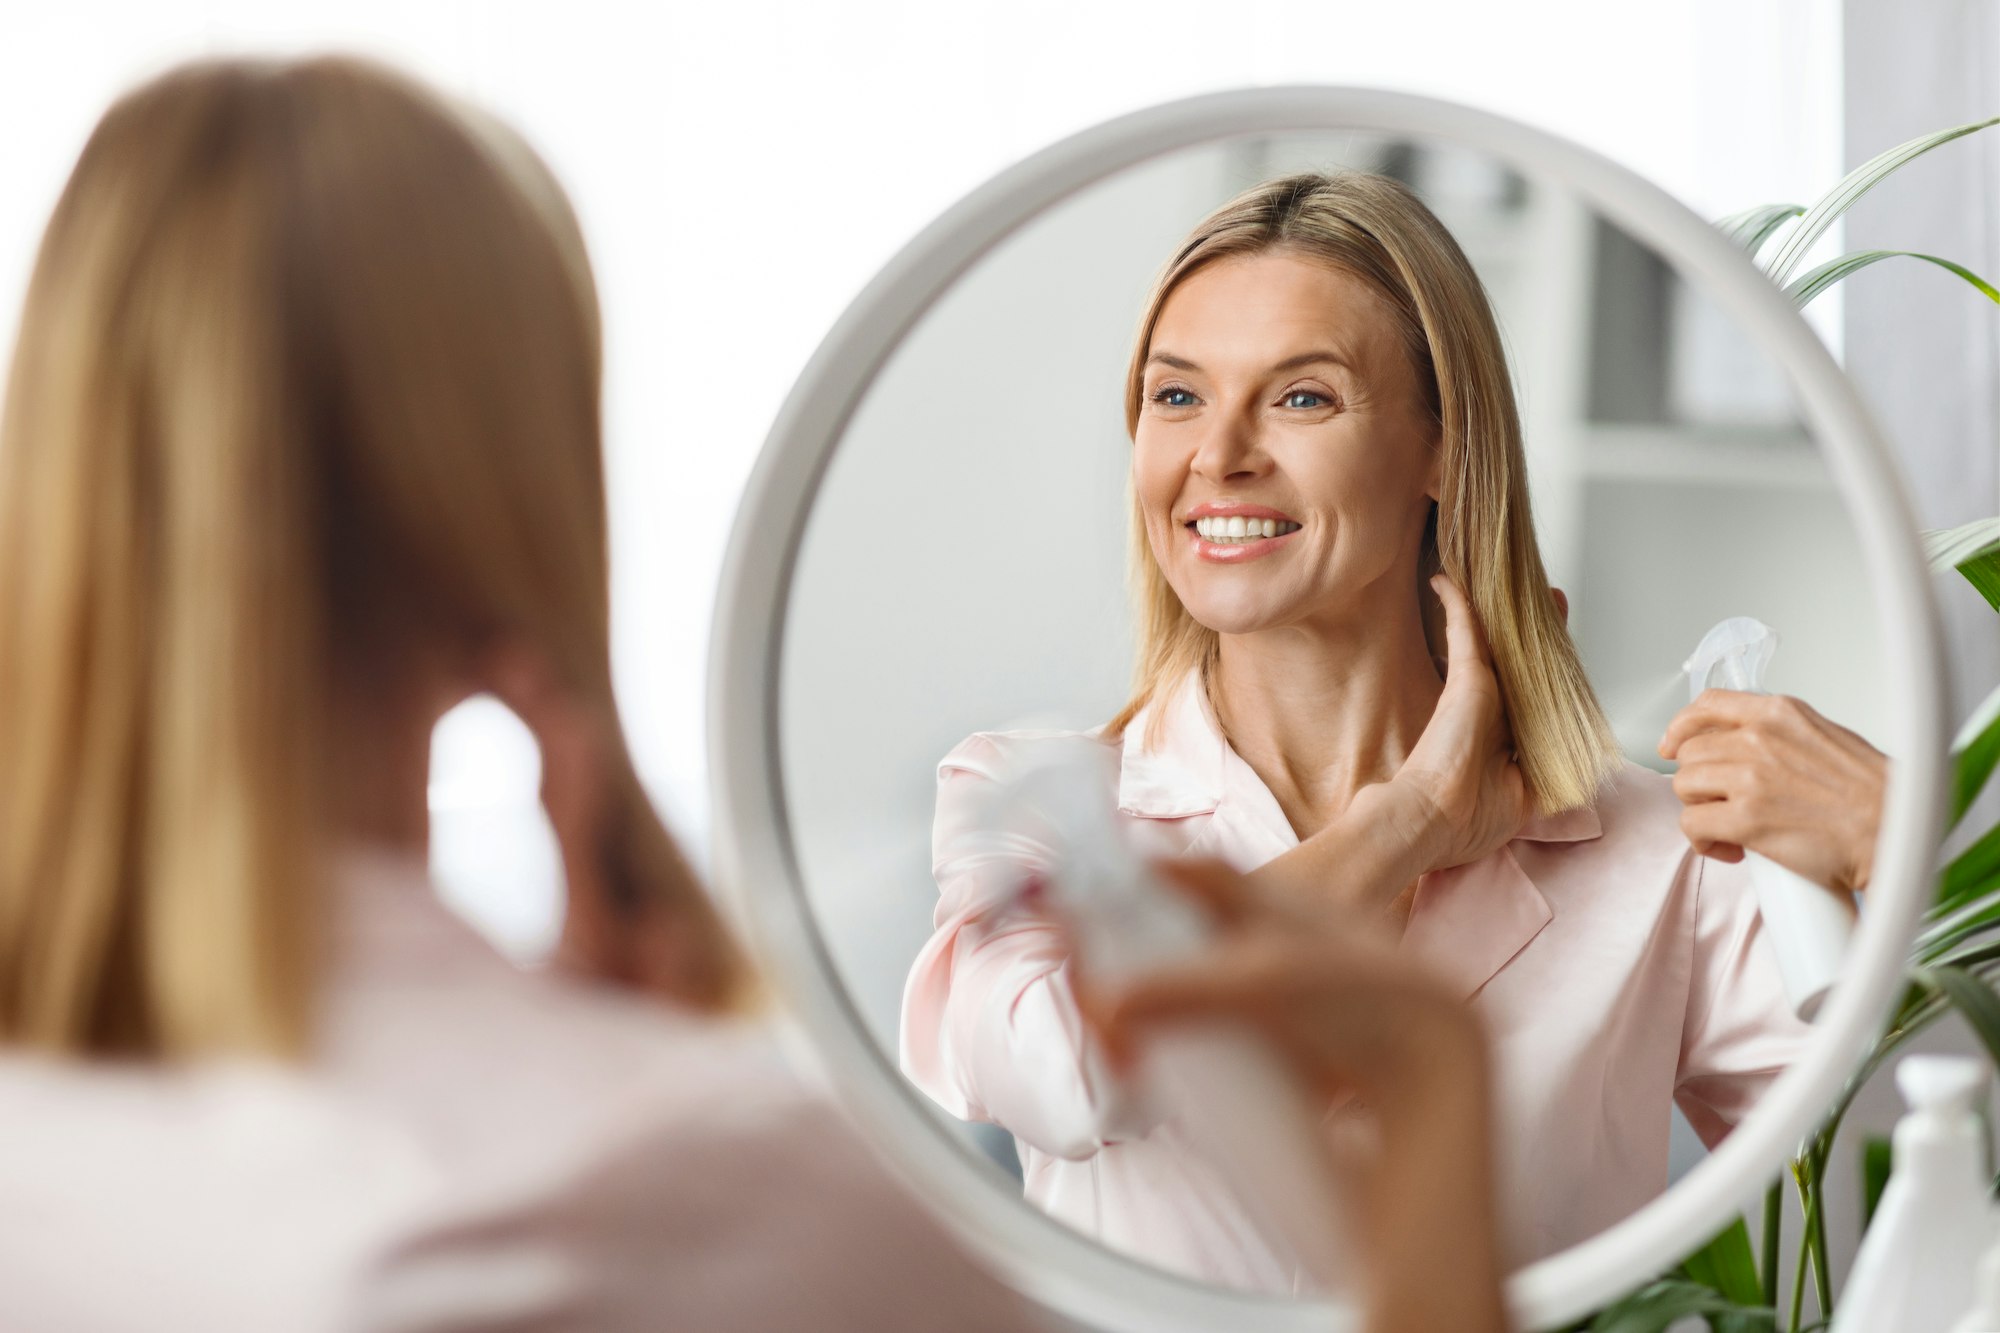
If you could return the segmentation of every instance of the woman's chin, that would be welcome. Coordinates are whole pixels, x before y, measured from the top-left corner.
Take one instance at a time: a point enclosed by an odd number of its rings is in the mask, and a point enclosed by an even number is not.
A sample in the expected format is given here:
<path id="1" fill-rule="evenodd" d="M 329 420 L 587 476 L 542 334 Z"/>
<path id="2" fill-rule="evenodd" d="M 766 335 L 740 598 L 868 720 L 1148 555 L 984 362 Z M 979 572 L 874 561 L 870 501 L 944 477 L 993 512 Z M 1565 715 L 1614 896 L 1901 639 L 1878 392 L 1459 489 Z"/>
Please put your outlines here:
<path id="1" fill-rule="evenodd" d="M 1216 605 L 1196 604 L 1183 599 L 1183 604 L 1192 618 L 1204 628 L 1222 635 L 1244 635 L 1275 627 L 1286 622 L 1286 617 L 1275 613 L 1269 608 L 1234 605 Z"/>

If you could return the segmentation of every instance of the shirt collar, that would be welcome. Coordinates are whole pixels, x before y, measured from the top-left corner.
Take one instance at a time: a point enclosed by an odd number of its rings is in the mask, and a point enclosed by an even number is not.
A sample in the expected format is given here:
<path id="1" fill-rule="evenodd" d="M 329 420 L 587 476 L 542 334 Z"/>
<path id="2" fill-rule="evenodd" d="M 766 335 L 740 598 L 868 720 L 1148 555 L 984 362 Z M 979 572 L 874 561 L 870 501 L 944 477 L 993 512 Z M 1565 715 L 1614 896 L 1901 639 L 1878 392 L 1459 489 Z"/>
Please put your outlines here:
<path id="1" fill-rule="evenodd" d="M 1221 838 L 1251 852 L 1252 861 L 1271 858 L 1296 845 L 1296 837 L 1267 787 L 1228 745 L 1210 710 L 1197 673 L 1191 673 L 1134 714 L 1125 732 L 1120 761 L 1119 807 L 1127 815 L 1158 819 L 1215 816 L 1190 850 L 1201 850 Z M 1553 908 L 1514 855 L 1516 843 L 1574 843 L 1602 836 L 1601 822 L 1594 806 L 1532 816 L 1511 841 L 1473 862 L 1427 875 L 1420 886 L 1402 944 L 1463 997 L 1471 997 L 1536 937 L 1553 916 Z M 1148 736 L 1155 716 L 1160 717 L 1158 737 Z"/>
<path id="2" fill-rule="evenodd" d="M 1515 836 L 1515 840 L 1562 843 L 1590 840 L 1602 835 L 1602 825 L 1595 805 L 1578 807 L 1550 814 L 1536 814 L 1530 817 Z"/>
<path id="3" fill-rule="evenodd" d="M 1222 801 L 1227 744 L 1208 707 L 1197 673 L 1191 672 L 1162 692 L 1158 691 L 1129 720 L 1122 738 L 1118 799 L 1120 812 L 1143 818 L 1171 819 L 1213 813 Z M 1154 736 L 1154 718 L 1158 717 L 1158 736 Z"/>

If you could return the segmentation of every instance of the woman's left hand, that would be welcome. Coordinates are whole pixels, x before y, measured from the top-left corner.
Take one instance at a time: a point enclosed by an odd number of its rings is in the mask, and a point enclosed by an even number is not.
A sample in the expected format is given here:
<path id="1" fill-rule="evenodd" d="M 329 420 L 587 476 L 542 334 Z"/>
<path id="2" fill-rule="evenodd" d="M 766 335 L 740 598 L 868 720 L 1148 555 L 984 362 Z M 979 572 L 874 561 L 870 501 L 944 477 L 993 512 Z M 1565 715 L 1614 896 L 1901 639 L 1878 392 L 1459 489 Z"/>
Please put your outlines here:
<path id="1" fill-rule="evenodd" d="M 1425 847 L 1422 870 L 1442 869 L 1476 860 L 1515 837 L 1530 812 L 1525 780 L 1513 754 L 1503 700 L 1485 638 L 1469 600 L 1449 577 L 1439 574 L 1430 581 L 1445 610 L 1448 657 L 1444 687 L 1429 723 L 1384 794 L 1402 793 L 1418 813 L 1412 824 L 1423 832 L 1411 836 Z"/>
<path id="2" fill-rule="evenodd" d="M 1446 610 L 1448 657 L 1444 687 L 1425 730 L 1392 780 L 1364 787 L 1336 820 L 1254 872 L 1251 878 L 1277 900 L 1320 905 L 1366 921 L 1382 920 L 1422 874 L 1476 860 L 1512 839 L 1528 816 L 1526 783 L 1512 752 L 1502 699 L 1487 645 L 1470 602 L 1449 578 L 1439 574 L 1432 582 Z"/>
<path id="3" fill-rule="evenodd" d="M 652 809 L 632 767 L 612 710 L 564 688 L 545 656 L 524 645 L 510 642 L 488 652 L 478 679 L 531 730 L 541 755 L 541 799 L 560 847 L 566 887 L 563 927 L 553 962 L 572 974 L 707 1008 L 727 989 L 720 976 L 734 965 L 734 947 L 705 911 L 705 894 Z"/>
<path id="4" fill-rule="evenodd" d="M 1355 1236 L 1370 1329 L 1502 1333 L 1507 1324 L 1501 1293 L 1488 1044 L 1476 1017 L 1452 992 L 1394 949 L 1338 920 L 1273 899 L 1221 862 L 1162 862 L 1155 869 L 1206 908 L 1215 930 L 1210 946 L 1194 957 L 1109 986 L 1076 978 L 1079 1008 L 1116 1066 L 1129 1067 L 1150 1036 L 1181 1024 L 1231 1024 L 1268 1042 L 1303 1089 L 1323 1099 L 1353 1093 L 1371 1110 L 1378 1149 L 1338 1174 Z M 1337 1186 L 1333 1153 L 1321 1164 L 1329 1191 Z"/>
<path id="5" fill-rule="evenodd" d="M 1817 882 L 1844 893 L 1863 890 L 1869 882 L 1886 778 L 1887 758 L 1855 733 L 1826 719 L 1803 702 L 1786 696 L 1707 690 L 1673 719 L 1659 744 L 1659 754 L 1680 764 L 1673 785 L 1684 806 L 1681 822 L 1684 832 L 1699 853 L 1727 862 L 1740 861 L 1746 848 Z"/>

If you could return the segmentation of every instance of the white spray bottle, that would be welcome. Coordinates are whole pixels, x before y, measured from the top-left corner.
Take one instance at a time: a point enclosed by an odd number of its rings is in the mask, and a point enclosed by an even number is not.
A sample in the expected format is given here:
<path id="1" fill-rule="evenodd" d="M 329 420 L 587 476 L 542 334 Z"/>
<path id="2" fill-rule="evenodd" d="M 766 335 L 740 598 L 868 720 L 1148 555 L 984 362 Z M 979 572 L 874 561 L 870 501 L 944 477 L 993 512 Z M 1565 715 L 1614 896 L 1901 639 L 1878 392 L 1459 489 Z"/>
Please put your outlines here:
<path id="1" fill-rule="evenodd" d="M 1314 1105 L 1274 1051 L 1253 1033 L 1232 1025 L 1163 1028 L 1140 1055 L 1138 1095 L 1168 1112 L 1193 1149 L 1223 1176 L 1256 1226 L 1291 1252 L 1323 1295 L 1347 1288 L 1347 1236 L 1328 1171 L 1323 1107 Z M 1200 953 L 1211 932 L 1204 914 L 1185 896 L 1163 883 L 1122 837 L 1096 764 L 1080 749 L 1064 754 L 1049 746 L 1042 760 L 1002 780 L 991 819 L 996 830 L 1018 831 L 1029 825 L 1055 851 L 1044 892 L 1075 935 L 1081 962 L 1095 981 L 1112 982 Z"/>
<path id="2" fill-rule="evenodd" d="M 1988 1249 L 1980 1264 L 1975 1282 L 1976 1296 L 1972 1306 L 1957 1324 L 1952 1326 L 1951 1333 L 2000 1333 L 2000 1242 Z"/>
<path id="3" fill-rule="evenodd" d="M 1752 851 L 1744 858 L 1788 996 L 1800 1018 L 1812 1020 L 1840 972 L 1857 921 L 1852 897 L 1816 883 Z M 1710 688 L 1762 693 L 1762 675 L 1777 647 L 1777 633 L 1751 617 L 1736 617 L 1721 622 L 1707 633 L 1683 667 L 1689 678 L 1691 700 Z"/>
<path id="4" fill-rule="evenodd" d="M 1967 1057 L 1912 1055 L 1899 1062 L 1895 1079 L 1910 1109 L 1894 1128 L 1892 1173 L 1837 1306 L 1831 1333 L 1945 1333 L 1974 1303 L 1976 1267 L 1994 1237 L 1994 1214 L 1988 1199 L 1984 1125 L 1976 1107 L 1990 1076 L 1985 1062 Z"/>

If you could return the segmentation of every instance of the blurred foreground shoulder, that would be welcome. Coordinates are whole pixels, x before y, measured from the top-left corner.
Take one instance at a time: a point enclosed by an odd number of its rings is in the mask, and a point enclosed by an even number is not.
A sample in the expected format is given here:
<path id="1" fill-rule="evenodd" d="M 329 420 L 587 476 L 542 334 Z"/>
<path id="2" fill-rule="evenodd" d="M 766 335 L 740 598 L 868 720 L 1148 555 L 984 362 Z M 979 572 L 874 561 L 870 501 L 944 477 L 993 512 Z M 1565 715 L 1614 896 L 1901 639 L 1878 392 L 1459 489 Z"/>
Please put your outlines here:
<path id="1" fill-rule="evenodd" d="M 282 1330 L 286 1333 L 336 1333 L 337 1313 L 381 1246 L 437 1188 L 436 1175 L 418 1147 L 399 1129 L 292 1071 L 246 1063 L 203 1065 L 174 1070 L 66 1061 L 12 1053 L 0 1058 L 0 1200 L 0 1329 L 73 1333 L 213 1333 L 217 1330 Z"/>
<path id="2" fill-rule="evenodd" d="M 673 1116 L 639 1115 L 555 1196 L 502 1201 L 437 1222 L 392 1249 L 370 1281 L 355 1327 L 374 1333 L 467 1333 L 476 1330 L 563 1330 L 567 1333 L 661 1329 L 969 1330 L 1014 1333 L 1034 1327 L 1018 1298 L 972 1261 L 867 1151 L 836 1105 L 801 1085 L 755 1031 L 717 1023 L 701 1038 L 707 1069 L 687 1068 L 690 1088 Z"/>

